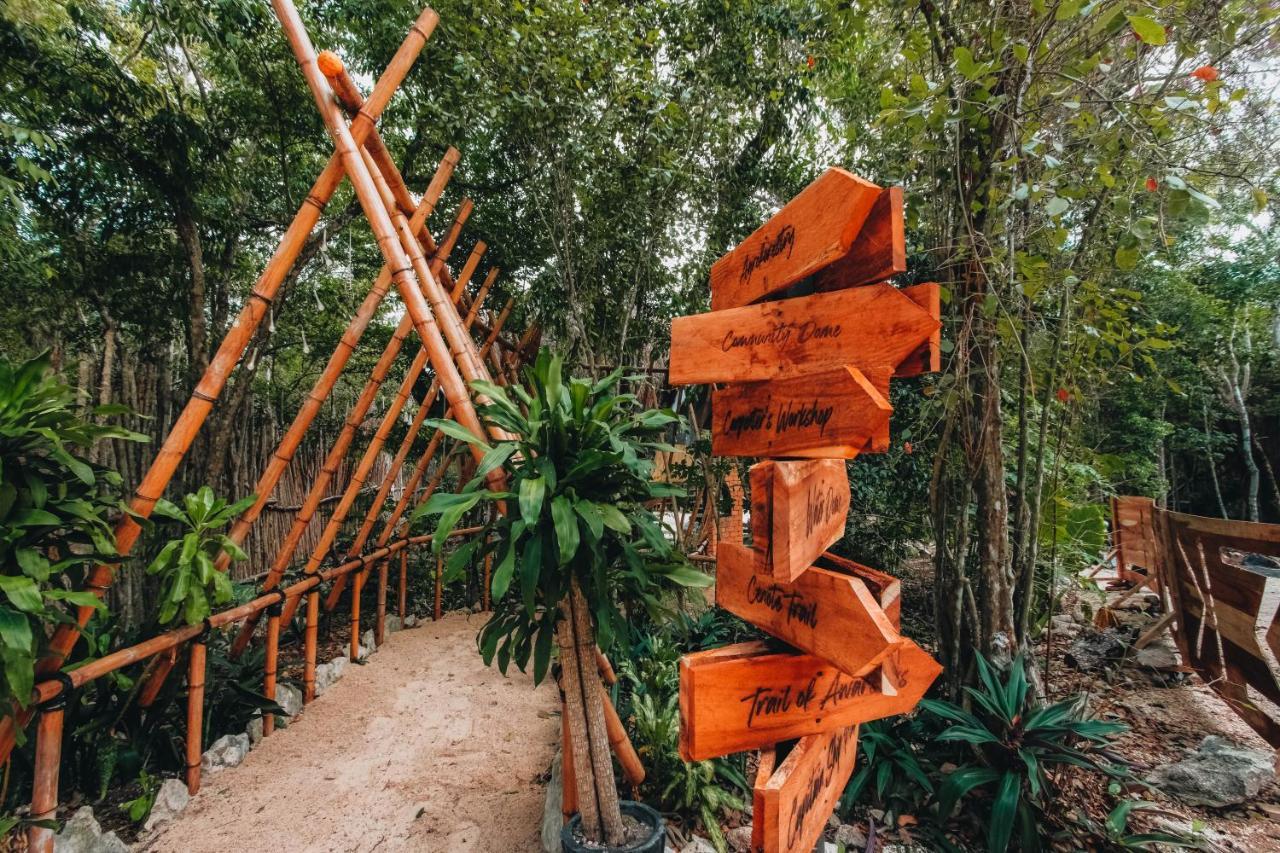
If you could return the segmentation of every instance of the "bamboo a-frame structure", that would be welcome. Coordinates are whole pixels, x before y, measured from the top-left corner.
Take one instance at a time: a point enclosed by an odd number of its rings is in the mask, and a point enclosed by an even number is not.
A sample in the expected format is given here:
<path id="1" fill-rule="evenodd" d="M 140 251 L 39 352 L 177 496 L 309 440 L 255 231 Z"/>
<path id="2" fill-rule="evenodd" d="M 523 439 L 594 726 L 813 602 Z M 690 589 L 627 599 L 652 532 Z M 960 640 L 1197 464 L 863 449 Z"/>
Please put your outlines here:
<path id="1" fill-rule="evenodd" d="M 506 385 L 534 348 L 540 332 L 532 325 L 518 341 L 502 331 L 513 310 L 513 300 L 482 317 L 499 270 L 490 268 L 474 294 L 467 293 L 488 246 L 479 241 L 455 277 L 448 262 L 473 205 L 466 199 L 438 242 L 427 226 L 460 158 L 450 147 L 421 198 L 414 199 L 374 125 L 436 28 L 439 15 L 429 8 L 420 15 L 367 98 L 363 97 L 335 55 L 316 53 L 292 1 L 276 0 L 272 3 L 336 149 L 313 185 L 134 494 L 130 514 L 123 516 L 114 533 L 121 562 L 129 556 L 142 530 L 140 520 L 150 516 L 259 327 L 312 230 L 343 179 L 349 179 L 386 262 L 255 484 L 256 502 L 235 521 L 228 535 L 239 544 L 249 535 L 306 434 L 394 284 L 405 312 L 332 444 L 319 473 L 276 552 L 255 600 L 211 615 L 203 624 L 173 630 L 65 673 L 60 671 L 94 609 L 79 607 L 75 623 L 59 626 L 38 669 L 32 707 L 0 720 L 0 760 L 10 755 L 18 729 L 39 713 L 31 814 L 35 821 L 55 816 L 64 708 L 70 690 L 123 667 L 149 660 L 148 681 L 138 696 L 147 705 L 178 661 L 177 649 L 188 644 L 187 783 L 193 793 L 199 788 L 206 641 L 210 631 L 241 622 L 232 651 L 243 650 L 266 612 L 264 693 L 275 697 L 280 629 L 306 599 L 304 701 L 314 698 L 320 582 L 335 581 L 328 603 L 332 607 L 352 574 L 352 655 L 358 652 L 360 591 L 372 568 L 378 566 L 378 635 L 381 640 L 390 562 L 399 554 L 399 612 L 406 613 L 407 547 L 431 541 L 431 536 L 409 536 L 405 514 L 413 501 L 426 501 L 461 448 L 453 448 L 438 460 L 424 490 L 419 487 L 445 443 L 445 435 L 435 431 L 392 507 L 389 500 L 437 397 L 443 393 L 448 414 L 479 438 L 506 438 L 496 427 L 487 433 L 475 410 L 487 398 L 468 389 L 478 379 Z M 385 410 L 296 582 L 281 587 L 307 527 L 312 523 L 409 336 L 415 332 L 421 346 Z M 333 556 L 334 545 L 396 423 L 404 418 L 418 380 L 429 366 L 434 376 L 343 558 Z M 112 582 L 119 562 L 98 564 L 89 574 L 86 587 L 101 598 Z M 31 851 L 52 851 L 53 830 L 34 825 L 27 834 Z M 501 468 L 486 477 L 494 489 L 504 486 Z M 456 530 L 454 536 L 475 535 L 477 528 Z M 225 571 L 231 560 L 224 554 L 216 566 Z M 275 720 L 268 714 L 263 729 L 268 735 Z M 461 442 L 478 460 L 482 450 Z M 365 550 L 385 513 L 372 549 Z M 484 335 L 478 345 L 471 330 Z"/>

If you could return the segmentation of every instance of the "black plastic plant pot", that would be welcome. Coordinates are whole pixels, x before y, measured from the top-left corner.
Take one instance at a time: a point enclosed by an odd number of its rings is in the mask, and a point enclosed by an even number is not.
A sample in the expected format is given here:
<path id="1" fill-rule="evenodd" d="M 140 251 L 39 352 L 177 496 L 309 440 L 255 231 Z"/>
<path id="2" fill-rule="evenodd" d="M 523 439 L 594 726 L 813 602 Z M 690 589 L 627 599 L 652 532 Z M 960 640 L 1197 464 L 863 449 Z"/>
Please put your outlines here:
<path id="1" fill-rule="evenodd" d="M 576 815 L 563 827 L 561 835 L 563 853 L 663 853 L 665 846 L 665 827 L 663 818 L 657 811 L 642 803 L 622 800 L 620 807 L 623 814 L 631 817 L 649 830 L 645 837 L 624 847 L 614 847 L 575 840 L 581 820 L 581 815 Z"/>

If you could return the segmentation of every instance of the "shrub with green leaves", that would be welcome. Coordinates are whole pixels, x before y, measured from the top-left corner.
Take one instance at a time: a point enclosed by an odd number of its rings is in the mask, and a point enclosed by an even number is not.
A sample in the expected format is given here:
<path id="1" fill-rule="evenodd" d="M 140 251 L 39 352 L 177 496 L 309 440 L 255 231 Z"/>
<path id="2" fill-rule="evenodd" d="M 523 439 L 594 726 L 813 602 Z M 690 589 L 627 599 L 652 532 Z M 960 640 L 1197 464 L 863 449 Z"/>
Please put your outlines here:
<path id="1" fill-rule="evenodd" d="M 977 658 L 980 687 L 964 687 L 973 704 L 973 712 L 951 702 L 924 699 L 920 704 L 925 711 L 951 723 L 937 736 L 937 742 L 963 744 L 971 749 L 979 761 L 961 766 L 946 777 L 937 794 L 937 817 L 944 824 L 965 796 L 983 787 L 987 790 L 981 801 L 991 806 L 975 813 L 986 828 L 987 848 L 992 853 L 1003 853 L 1009 848 L 1015 826 L 1022 851 L 1040 850 L 1042 829 L 1052 823 L 1044 818 L 1053 811 L 1057 790 L 1050 772 L 1070 765 L 1119 778 L 1127 777 L 1128 770 L 1101 753 L 1114 737 L 1128 730 L 1125 724 L 1086 718 L 1084 695 L 1049 705 L 1037 706 L 1029 689 L 1024 658 L 1019 654 L 1002 676 L 980 654 Z"/>
<path id="2" fill-rule="evenodd" d="M 559 606 L 576 578 L 594 616 L 597 642 L 603 649 L 630 632 L 625 608 L 642 607 L 656 617 L 662 613 L 659 582 L 691 586 L 709 586 L 711 579 L 689 565 L 645 503 L 680 492 L 652 478 L 652 452 L 670 449 L 661 436 L 680 419 L 669 410 L 642 410 L 634 396 L 616 391 L 622 375 L 619 370 L 599 381 L 563 378 L 561 359 L 545 349 L 525 372 L 529 389 L 477 381 L 472 386 L 492 402 L 477 409 L 482 418 L 512 434 L 515 438 L 486 444 L 454 421 L 431 421 L 449 436 L 478 446 L 485 451 L 472 479 L 456 494 L 438 492 L 415 513 L 413 521 L 439 514 L 433 545 L 438 552 L 461 518 L 482 502 L 506 501 L 506 512 L 488 523 L 488 536 L 477 536 L 454 552 L 450 564 L 464 564 L 491 547 L 497 554 L 491 585 L 494 614 L 479 634 L 480 649 L 487 664 L 495 659 L 504 673 L 512 660 L 523 670 L 532 657 L 535 682 L 548 673 Z M 505 491 L 487 489 L 486 476 L 500 468 L 507 478 Z"/>
<path id="3" fill-rule="evenodd" d="M 35 662 L 43 653 L 50 625 L 74 619 L 71 607 L 102 607 L 101 600 L 83 588 L 84 578 L 95 562 L 117 557 L 110 514 L 127 511 L 120 499 L 122 489 L 120 475 L 88 460 L 84 455 L 97 441 L 106 437 L 145 442 L 146 437 L 114 425 L 98 423 L 77 415 L 75 393 L 54 374 L 46 354 L 17 365 L 0 358 L 0 593 L 0 658 L 5 672 L 0 697 L 5 709 L 29 703 L 33 687 Z M 127 413 L 125 406 L 100 406 L 91 413 L 95 419 Z"/>
<path id="4" fill-rule="evenodd" d="M 197 624 L 209 615 L 215 606 L 228 603 L 233 598 L 233 584 L 227 572 L 217 570 L 214 563 L 223 550 L 234 560 L 244 559 L 246 555 L 222 530 L 236 517 L 255 502 L 256 494 L 234 503 L 215 497 L 210 486 L 203 486 L 196 493 L 185 496 L 182 508 L 166 500 L 159 500 L 153 514 L 178 522 L 186 530 L 183 535 L 165 544 L 146 571 L 161 578 L 162 592 L 158 618 L 159 624 L 166 625 L 173 621 L 180 611 L 186 624 Z"/>

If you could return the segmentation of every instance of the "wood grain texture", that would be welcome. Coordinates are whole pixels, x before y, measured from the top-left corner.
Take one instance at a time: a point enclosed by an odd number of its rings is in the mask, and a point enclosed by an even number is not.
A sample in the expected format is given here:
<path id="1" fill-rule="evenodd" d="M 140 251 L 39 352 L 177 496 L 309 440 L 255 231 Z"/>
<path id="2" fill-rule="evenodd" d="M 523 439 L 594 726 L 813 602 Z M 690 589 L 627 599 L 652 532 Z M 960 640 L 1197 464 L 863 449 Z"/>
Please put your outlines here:
<path id="1" fill-rule="evenodd" d="M 718 548 L 716 583 L 716 604 L 801 651 L 820 657 L 850 676 L 864 677 L 902 643 L 898 633 L 865 583 L 858 578 L 821 568 L 810 568 L 792 582 L 784 582 L 756 572 L 755 552 L 743 546 L 722 542 Z"/>
<path id="2" fill-rule="evenodd" d="M 880 690 L 878 678 L 852 678 L 821 658 L 806 654 L 772 651 L 766 642 L 742 643 L 684 656 L 680 664 L 681 755 L 686 760 L 701 760 L 769 745 L 785 740 L 815 734 L 911 711 L 942 668 L 912 641 L 904 639 L 897 655 L 895 696 Z"/>
<path id="3" fill-rule="evenodd" d="M 879 187 L 840 168 L 831 168 L 802 191 L 769 220 L 713 265 L 710 272 L 712 307 L 717 310 L 750 304 L 790 285 L 839 260 L 849 253 L 881 193 Z"/>
<path id="4" fill-rule="evenodd" d="M 850 459 L 868 448 L 887 449 L 888 422 L 893 409 L 877 386 L 857 367 L 849 366 L 771 381 L 731 384 L 712 391 L 712 453 L 717 456 L 835 458 Z M 888 371 L 881 368 L 882 386 L 887 390 Z"/>
<path id="5" fill-rule="evenodd" d="M 881 190 L 850 250 L 841 258 L 818 272 L 814 284 L 818 291 L 830 291 L 879 282 L 906 271 L 906 263 L 903 191 L 901 187 L 889 187 Z"/>
<path id="6" fill-rule="evenodd" d="M 858 368 L 897 367 L 940 329 L 938 319 L 907 295 L 888 284 L 879 284 L 836 292 L 810 295 L 673 319 L 669 379 L 672 385 L 703 383 L 765 381 L 851 365 Z"/>
<path id="7" fill-rule="evenodd" d="M 1145 497 L 1125 496 L 1113 496 L 1112 501 L 1112 542 L 1116 549 L 1117 573 L 1120 579 L 1133 583 L 1138 583 L 1148 578 L 1148 574 L 1156 570 L 1156 548 L 1153 515 L 1155 508 L 1153 499 Z"/>
<path id="8" fill-rule="evenodd" d="M 850 503 L 850 487 L 845 459 L 836 458 L 799 461 L 763 461 L 749 468 L 752 500 L 751 511 L 752 547 L 764 573 L 781 580 L 792 581 L 808 568 L 814 560 L 843 535 Z"/>
<path id="9" fill-rule="evenodd" d="M 899 364 L 893 374 L 894 378 L 906 378 L 941 370 L 941 322 L 929 338 Z M 900 292 L 912 300 L 936 320 L 941 319 L 941 287 L 936 283 L 924 283 L 901 288 Z"/>
<path id="10" fill-rule="evenodd" d="M 752 853 L 787 853 L 812 850 L 825 829 L 827 822 L 855 767 L 859 729 L 857 725 L 803 738 L 766 782 L 756 784 L 753 791 L 753 821 L 762 821 L 759 844 Z"/>

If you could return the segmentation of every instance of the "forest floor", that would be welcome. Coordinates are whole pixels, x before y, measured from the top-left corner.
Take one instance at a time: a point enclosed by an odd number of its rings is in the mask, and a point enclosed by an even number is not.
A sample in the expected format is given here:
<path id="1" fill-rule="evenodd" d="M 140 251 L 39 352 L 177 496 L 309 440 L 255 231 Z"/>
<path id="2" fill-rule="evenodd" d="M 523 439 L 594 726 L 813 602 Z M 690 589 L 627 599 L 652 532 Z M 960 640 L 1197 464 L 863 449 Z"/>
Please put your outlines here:
<path id="1" fill-rule="evenodd" d="M 1219 735 L 1242 746 L 1268 751 L 1269 745 L 1241 720 L 1219 696 L 1190 672 L 1160 672 L 1138 665 L 1131 646 L 1123 658 L 1102 669 L 1083 673 L 1069 663 L 1067 654 L 1076 636 L 1093 633 L 1092 618 L 1104 601 L 1116 601 L 1122 590 L 1107 591 L 1107 577 L 1098 577 L 1100 589 L 1081 588 L 1063 593 L 1060 612 L 1072 615 L 1077 627 L 1070 632 L 1054 631 L 1046 670 L 1044 634 L 1035 646 L 1036 658 L 1047 677 L 1051 699 L 1056 701 L 1085 692 L 1093 716 L 1125 722 L 1131 730 L 1116 740 L 1116 753 L 1126 760 L 1137 777 L 1143 778 L 1160 765 L 1176 761 L 1195 751 L 1207 735 Z M 1255 801 L 1226 809 L 1209 809 L 1176 802 L 1158 790 L 1142 785 L 1130 791 L 1155 805 L 1154 810 L 1137 813 L 1131 823 L 1146 828 L 1197 830 L 1203 849 L 1219 851 L 1280 851 L 1280 783 L 1273 782 Z M 903 583 L 903 628 L 909 636 L 930 636 L 933 607 L 933 561 L 927 557 L 909 561 L 898 573 Z M 1082 808 L 1097 820 L 1105 817 L 1109 802 L 1105 784 L 1096 777 L 1082 774 L 1065 777 L 1063 802 Z M 1156 620 L 1158 611 L 1144 612 L 1144 607 L 1154 603 L 1154 597 L 1134 596 L 1122 610 L 1115 610 L 1119 630 L 1132 637 Z M 1157 642 L 1173 645 L 1167 630 Z"/>
<path id="2" fill-rule="evenodd" d="M 538 851 L 544 796 L 543 776 L 552 759 L 560 733 L 558 704 L 550 681 L 535 691 L 530 678 L 515 671 L 509 679 L 481 662 L 474 639 L 486 616 L 451 612 L 441 620 L 392 634 L 366 665 L 353 667 L 293 723 L 261 742 L 238 767 L 210 774 L 187 811 L 137 848 L 141 850 L 193 853 L 232 850 L 320 851 L 412 851 L 462 853 L 500 850 L 515 853 Z"/>

